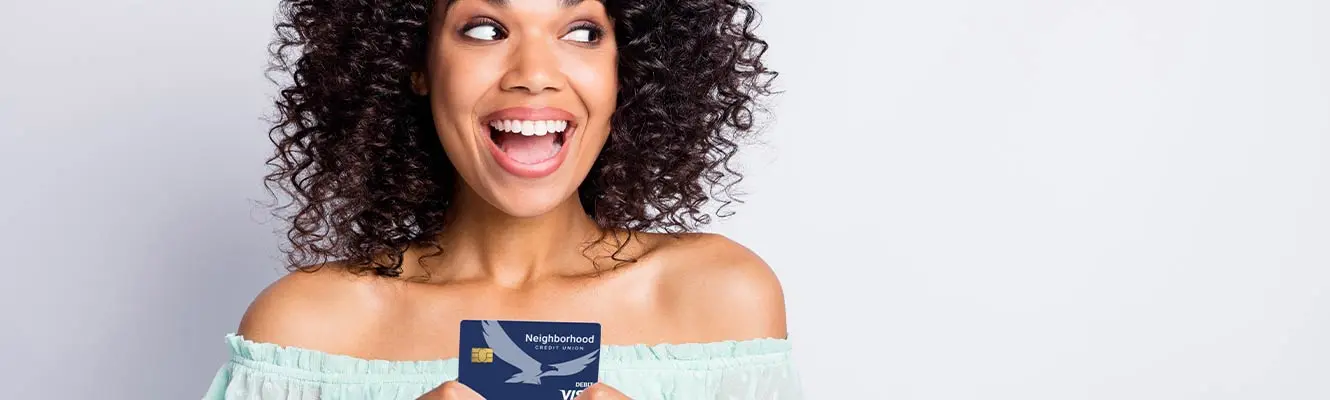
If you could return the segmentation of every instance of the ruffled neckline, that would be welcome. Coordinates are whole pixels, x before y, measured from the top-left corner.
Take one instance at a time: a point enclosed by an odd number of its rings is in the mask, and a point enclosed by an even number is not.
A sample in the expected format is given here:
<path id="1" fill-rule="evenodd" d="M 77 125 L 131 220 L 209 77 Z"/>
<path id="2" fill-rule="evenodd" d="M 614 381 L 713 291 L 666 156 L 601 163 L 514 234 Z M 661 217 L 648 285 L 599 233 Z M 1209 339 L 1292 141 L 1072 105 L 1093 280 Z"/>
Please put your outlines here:
<path id="1" fill-rule="evenodd" d="M 788 339 L 761 338 L 697 343 L 678 343 L 615 345 L 601 345 L 601 366 L 602 370 L 633 369 L 664 367 L 674 369 L 712 369 L 735 365 L 786 361 L 792 347 Z M 366 359 L 291 346 L 283 346 L 271 343 L 252 341 L 233 333 L 226 336 L 233 361 L 257 367 L 295 369 L 317 374 L 422 375 L 455 374 L 459 358 L 405 361 Z"/>

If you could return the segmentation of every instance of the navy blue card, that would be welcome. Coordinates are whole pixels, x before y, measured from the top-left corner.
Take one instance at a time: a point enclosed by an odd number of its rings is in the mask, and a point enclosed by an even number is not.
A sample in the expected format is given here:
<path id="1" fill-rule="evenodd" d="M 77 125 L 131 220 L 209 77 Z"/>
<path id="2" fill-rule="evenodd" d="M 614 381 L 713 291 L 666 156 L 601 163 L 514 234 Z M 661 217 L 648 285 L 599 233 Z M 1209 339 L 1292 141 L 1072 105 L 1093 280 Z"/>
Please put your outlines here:
<path id="1" fill-rule="evenodd" d="M 601 325 L 596 323 L 526 321 L 465 320 L 461 322 L 458 381 L 490 400 L 522 399 L 572 399 L 583 390 L 599 380 L 599 366 Z"/>

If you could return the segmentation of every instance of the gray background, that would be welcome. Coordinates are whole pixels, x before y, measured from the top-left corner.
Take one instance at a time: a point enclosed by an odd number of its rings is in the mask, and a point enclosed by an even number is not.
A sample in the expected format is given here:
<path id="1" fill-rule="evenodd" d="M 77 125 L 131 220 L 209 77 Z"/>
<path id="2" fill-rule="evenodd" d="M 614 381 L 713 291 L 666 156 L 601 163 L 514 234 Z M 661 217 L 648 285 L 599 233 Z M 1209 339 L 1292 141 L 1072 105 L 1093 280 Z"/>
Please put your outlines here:
<path id="1" fill-rule="evenodd" d="M 810 398 L 964 399 L 1330 399 L 1330 121 L 1330 1 L 783 1 L 762 2 L 771 59 L 785 91 L 765 143 L 746 154 L 748 202 L 736 217 L 712 227 L 752 247 L 776 268 L 786 287 L 791 331 Z M 279 275 L 276 226 L 254 202 L 266 199 L 260 180 L 269 148 L 263 120 L 273 90 L 261 75 L 274 7 L 273 1 L 102 0 L 54 2 L 5 0 L 0 15 L 0 238 L 9 277 L 1 280 L 0 398 L 198 398 L 225 359 L 223 340 L 256 292 Z"/>

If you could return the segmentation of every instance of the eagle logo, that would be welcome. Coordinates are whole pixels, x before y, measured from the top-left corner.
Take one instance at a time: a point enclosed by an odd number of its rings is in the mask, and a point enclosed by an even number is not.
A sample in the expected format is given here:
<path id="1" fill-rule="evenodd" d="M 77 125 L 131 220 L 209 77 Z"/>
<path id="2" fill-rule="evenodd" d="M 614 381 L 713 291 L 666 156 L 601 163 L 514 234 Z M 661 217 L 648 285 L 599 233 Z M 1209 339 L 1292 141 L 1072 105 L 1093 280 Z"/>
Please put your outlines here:
<path id="1" fill-rule="evenodd" d="M 504 383 L 519 383 L 539 385 L 542 377 L 567 376 L 576 374 L 584 370 L 589 364 L 595 360 L 599 349 L 594 350 L 587 354 L 564 362 L 552 364 L 544 364 L 533 358 L 525 352 L 510 338 L 497 321 L 491 320 L 481 321 L 483 338 L 487 345 L 493 352 L 494 357 L 521 370 Z"/>

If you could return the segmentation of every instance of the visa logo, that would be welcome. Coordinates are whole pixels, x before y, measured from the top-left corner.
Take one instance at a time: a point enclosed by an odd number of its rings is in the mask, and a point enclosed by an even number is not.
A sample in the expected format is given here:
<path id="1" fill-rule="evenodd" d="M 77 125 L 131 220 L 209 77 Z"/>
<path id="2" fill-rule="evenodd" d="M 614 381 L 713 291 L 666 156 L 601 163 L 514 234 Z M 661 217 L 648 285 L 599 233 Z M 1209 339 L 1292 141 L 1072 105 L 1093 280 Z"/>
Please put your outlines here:
<path id="1" fill-rule="evenodd" d="M 582 393 L 582 390 L 565 390 L 561 389 L 560 391 L 564 400 L 571 400 L 575 398 Z"/>

